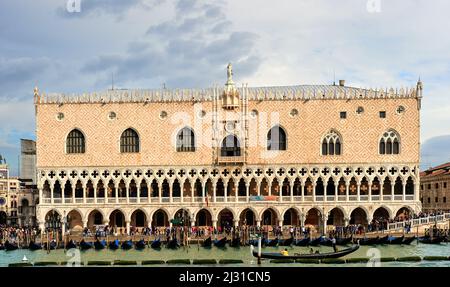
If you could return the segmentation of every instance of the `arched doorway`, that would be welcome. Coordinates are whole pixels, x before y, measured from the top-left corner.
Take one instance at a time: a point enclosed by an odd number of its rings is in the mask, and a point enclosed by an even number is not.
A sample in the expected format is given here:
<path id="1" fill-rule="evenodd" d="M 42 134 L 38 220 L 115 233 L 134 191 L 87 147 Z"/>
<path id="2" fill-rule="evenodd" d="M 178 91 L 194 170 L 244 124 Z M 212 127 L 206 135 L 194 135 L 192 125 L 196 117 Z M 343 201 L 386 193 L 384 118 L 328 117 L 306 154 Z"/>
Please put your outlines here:
<path id="1" fill-rule="evenodd" d="M 276 223 L 277 217 L 277 213 L 271 208 L 264 210 L 262 217 L 262 225 L 268 225 L 273 226 L 277 225 L 277 221 Z"/>
<path id="2" fill-rule="evenodd" d="M 196 225 L 199 226 L 212 226 L 212 217 L 209 211 L 205 209 L 201 209 L 201 210 L 197 212 L 196 217 Z"/>
<path id="3" fill-rule="evenodd" d="M 158 209 L 153 215 L 152 222 L 152 226 L 157 227 L 164 227 L 169 226 L 169 221 L 167 213 L 163 210 L 162 209 Z"/>
<path id="4" fill-rule="evenodd" d="M 380 208 L 376 209 L 373 215 L 373 220 L 375 224 L 375 229 L 379 230 L 383 229 L 383 230 L 387 229 L 388 222 L 390 218 L 389 211 L 383 207 L 378 207 Z"/>
<path id="5" fill-rule="evenodd" d="M 359 207 L 355 209 L 354 209 L 351 214 L 350 217 L 350 224 L 355 225 L 361 225 L 366 226 L 368 225 L 367 216 L 366 212 L 361 208 Z"/>
<path id="6" fill-rule="evenodd" d="M 329 213 L 328 219 L 327 221 L 327 225 L 329 225 L 337 227 L 345 227 L 344 214 L 341 209 L 337 208 L 333 208 Z"/>
<path id="7" fill-rule="evenodd" d="M 321 213 L 317 208 L 312 208 L 307 212 L 305 220 L 305 226 L 311 229 L 311 233 L 317 232 L 322 233 L 322 229 L 323 222 L 322 218 Z"/>
<path id="8" fill-rule="evenodd" d="M 299 224 L 299 219 L 298 221 L 299 216 L 297 210 L 293 209 L 295 208 L 290 208 L 284 213 L 283 220 L 283 225 L 298 226 Z"/>
<path id="9" fill-rule="evenodd" d="M 80 213 L 76 210 L 71 210 L 67 215 L 67 221 L 69 230 L 74 231 L 81 231 L 83 230 L 83 226 L 82 217 Z"/>
<path id="10" fill-rule="evenodd" d="M 229 228 L 233 226 L 233 213 L 228 209 L 224 209 L 220 211 L 218 215 L 218 227 L 227 228 Z"/>
<path id="11" fill-rule="evenodd" d="M 242 226 L 243 225 L 255 226 L 256 224 L 256 216 L 252 209 L 248 208 L 244 210 L 243 210 L 240 215 L 240 223 L 238 223 Z"/>
<path id="12" fill-rule="evenodd" d="M 90 212 L 88 216 L 88 221 L 87 225 L 90 230 L 95 230 L 95 226 L 102 225 L 103 225 L 103 217 L 102 213 L 97 210 L 94 210 Z"/>
<path id="13" fill-rule="evenodd" d="M 125 224 L 125 217 L 123 213 L 119 210 L 114 210 L 110 215 L 109 219 L 109 223 L 111 227 L 115 227 L 120 228 L 127 226 Z"/>
<path id="14" fill-rule="evenodd" d="M 140 227 L 138 228 L 146 227 L 147 225 L 147 219 L 145 214 L 142 210 L 138 209 L 133 212 L 131 216 L 131 226 L 134 227 Z"/>
<path id="15" fill-rule="evenodd" d="M 399 209 L 396 214 L 396 219 L 400 220 L 401 221 L 410 219 L 413 214 L 413 212 L 411 208 L 405 206 Z"/>
<path id="16" fill-rule="evenodd" d="M 188 210 L 184 209 L 179 209 L 179 210 L 175 212 L 174 219 L 176 223 L 176 225 L 186 226 L 190 226 L 191 218 L 190 212 Z"/>

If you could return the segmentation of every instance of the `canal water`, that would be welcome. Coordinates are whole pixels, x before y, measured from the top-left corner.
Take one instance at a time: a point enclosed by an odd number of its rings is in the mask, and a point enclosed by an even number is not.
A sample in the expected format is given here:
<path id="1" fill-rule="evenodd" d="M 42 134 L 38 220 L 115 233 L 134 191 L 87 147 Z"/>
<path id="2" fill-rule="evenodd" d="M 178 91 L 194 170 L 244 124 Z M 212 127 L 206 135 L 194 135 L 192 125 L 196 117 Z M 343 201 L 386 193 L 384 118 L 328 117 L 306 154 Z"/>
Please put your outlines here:
<path id="1" fill-rule="evenodd" d="M 73 256 L 79 256 L 82 266 L 88 261 L 103 261 L 126 260 L 137 261 L 139 266 L 140 262 L 144 260 L 162 260 L 166 261 L 172 259 L 240 259 L 245 263 L 241 264 L 225 265 L 226 266 L 257 266 L 256 258 L 252 257 L 250 247 L 233 248 L 229 247 L 221 249 L 215 247 L 207 248 L 200 247 L 194 245 L 189 248 L 182 247 L 176 250 L 168 249 L 164 247 L 159 250 L 148 248 L 141 250 L 112 250 L 106 249 L 98 251 L 92 249 L 90 250 L 77 252 L 69 251 L 64 251 L 63 249 L 53 250 L 48 253 L 44 250 L 34 251 L 23 249 L 12 251 L 0 251 L 0 266 L 4 267 L 11 263 L 21 262 L 24 255 L 28 258 L 29 262 L 49 261 L 56 262 L 67 262 L 77 258 Z M 437 245 L 418 244 L 415 242 L 410 245 L 402 246 L 387 245 L 373 246 L 362 246 L 355 252 L 342 258 L 373 258 L 373 256 L 387 257 L 428 256 L 450 256 L 450 244 L 444 243 Z M 382 262 L 380 266 L 391 267 L 450 267 L 450 260 L 445 261 L 396 262 Z M 367 263 L 343 264 L 310 264 L 292 263 L 286 264 L 274 263 L 270 263 L 270 260 L 263 260 L 262 266 L 309 266 L 320 267 L 343 266 L 349 267 L 352 266 L 367 266 Z M 288 247 L 289 254 L 300 253 L 309 253 L 310 247 L 298 247 Z M 286 247 L 266 247 L 261 250 L 264 252 L 273 252 L 280 251 Z M 318 250 L 322 253 L 333 251 L 331 247 L 313 247 L 314 250 Z M 340 250 L 345 247 L 339 247 Z M 162 266 L 170 266 L 166 264 Z"/>

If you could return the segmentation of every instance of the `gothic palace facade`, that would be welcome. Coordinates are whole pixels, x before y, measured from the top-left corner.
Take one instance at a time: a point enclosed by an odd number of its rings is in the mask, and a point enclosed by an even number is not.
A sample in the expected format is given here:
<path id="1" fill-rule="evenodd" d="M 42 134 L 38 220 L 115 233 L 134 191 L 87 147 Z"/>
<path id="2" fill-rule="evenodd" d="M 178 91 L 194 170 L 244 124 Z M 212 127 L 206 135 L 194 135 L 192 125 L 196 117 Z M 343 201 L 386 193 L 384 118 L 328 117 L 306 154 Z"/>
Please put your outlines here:
<path id="1" fill-rule="evenodd" d="M 38 188 L 40 196 L 37 218 L 41 227 L 48 221 L 58 219 L 71 230 L 100 225 L 108 225 L 122 228 L 171 225 L 171 219 L 182 218 L 185 225 L 312 225 L 318 229 L 349 224 L 366 224 L 376 218 L 392 218 L 402 212 L 419 212 L 421 208 L 419 197 L 419 146 L 422 85 L 420 80 L 414 88 L 390 89 L 364 89 L 345 86 L 344 80 L 337 85 L 311 85 L 254 88 L 234 85 L 230 64 L 227 68 L 228 79 L 225 86 L 206 89 L 117 90 L 74 96 L 58 94 L 41 94 L 36 87 L 34 94 L 36 117 Z"/>

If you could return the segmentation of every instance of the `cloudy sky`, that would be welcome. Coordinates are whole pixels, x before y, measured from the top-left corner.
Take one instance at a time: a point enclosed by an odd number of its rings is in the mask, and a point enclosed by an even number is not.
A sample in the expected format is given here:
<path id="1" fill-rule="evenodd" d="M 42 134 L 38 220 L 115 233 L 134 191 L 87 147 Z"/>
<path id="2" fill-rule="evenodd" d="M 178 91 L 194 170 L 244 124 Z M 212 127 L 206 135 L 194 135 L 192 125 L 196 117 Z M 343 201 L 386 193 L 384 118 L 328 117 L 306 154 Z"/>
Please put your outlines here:
<path id="1" fill-rule="evenodd" d="M 116 87 L 128 88 L 193 87 L 207 87 L 224 82 L 226 63 L 233 62 L 235 81 L 253 86 L 270 85 L 331 84 L 335 73 L 337 79 L 345 79 L 347 85 L 366 87 L 413 87 L 420 76 L 424 83 L 421 135 L 423 168 L 450 160 L 450 90 L 450 0 L 277 0 L 231 0 L 227 1 L 185 0 L 68 0 L 76 3 L 68 8 L 67 0 L 1 0 L 0 6 L 0 150 L 12 167 L 13 173 L 17 173 L 20 138 L 34 138 L 34 107 L 32 102 L 33 88 L 37 85 L 41 91 L 72 93 L 98 91 L 110 88 L 113 73 Z"/>

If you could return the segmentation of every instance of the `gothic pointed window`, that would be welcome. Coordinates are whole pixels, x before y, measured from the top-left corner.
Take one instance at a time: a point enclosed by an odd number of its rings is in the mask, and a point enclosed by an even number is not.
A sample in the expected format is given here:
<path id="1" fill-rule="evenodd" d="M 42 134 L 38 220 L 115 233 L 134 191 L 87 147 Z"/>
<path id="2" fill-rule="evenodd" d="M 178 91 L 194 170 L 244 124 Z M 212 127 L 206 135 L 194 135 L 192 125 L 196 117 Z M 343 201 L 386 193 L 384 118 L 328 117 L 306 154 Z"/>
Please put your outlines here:
<path id="1" fill-rule="evenodd" d="M 122 133 L 120 140 L 120 149 L 121 153 L 138 153 L 139 151 L 139 137 L 136 131 L 130 128 L 129 128 Z"/>
<path id="2" fill-rule="evenodd" d="M 85 153 L 85 138 L 83 134 L 80 130 L 76 129 L 73 129 L 68 135 L 66 141 L 66 152 L 69 154 L 81 153 Z"/>
<path id="3" fill-rule="evenodd" d="M 389 130 L 385 132 L 380 140 L 379 147 L 379 153 L 382 155 L 387 154 L 385 155 L 399 154 L 400 152 L 400 138 L 398 133 L 394 130 Z"/>
<path id="4" fill-rule="evenodd" d="M 227 157 L 232 156 L 241 156 L 241 152 L 240 143 L 237 137 L 233 135 L 229 135 L 222 141 L 221 150 L 221 156 Z"/>
<path id="5" fill-rule="evenodd" d="M 270 150 L 286 150 L 287 142 L 287 138 L 284 129 L 279 126 L 275 126 L 269 130 L 267 137 L 267 149 Z"/>
<path id="6" fill-rule="evenodd" d="M 185 127 L 179 131 L 177 135 L 176 142 L 176 148 L 177 152 L 191 152 L 195 151 L 195 137 L 194 133 L 192 129 L 188 127 Z"/>
<path id="7" fill-rule="evenodd" d="M 332 130 L 325 135 L 325 136 L 322 141 L 322 155 L 341 155 L 342 149 L 342 141 L 341 137 L 336 131 Z"/>

